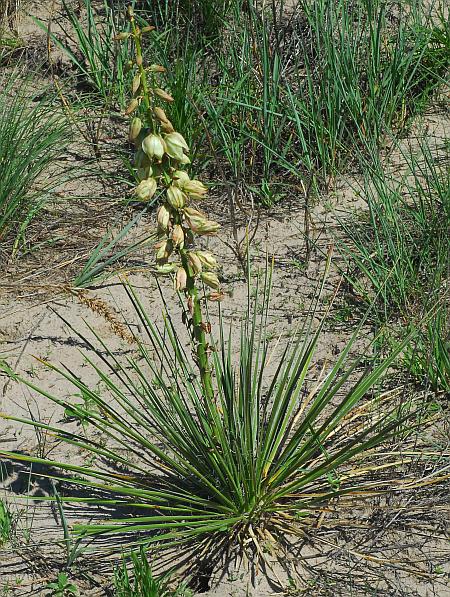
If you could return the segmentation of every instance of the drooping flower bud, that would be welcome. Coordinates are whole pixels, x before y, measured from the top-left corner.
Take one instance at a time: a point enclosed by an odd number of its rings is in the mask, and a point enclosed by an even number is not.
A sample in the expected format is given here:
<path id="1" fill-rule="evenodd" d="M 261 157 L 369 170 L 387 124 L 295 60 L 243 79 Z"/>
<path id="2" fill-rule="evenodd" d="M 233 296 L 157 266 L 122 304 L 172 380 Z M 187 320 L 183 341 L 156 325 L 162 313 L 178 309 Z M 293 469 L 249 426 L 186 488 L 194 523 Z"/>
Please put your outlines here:
<path id="1" fill-rule="evenodd" d="M 159 88 L 155 88 L 154 91 L 155 94 L 161 99 L 170 103 L 174 101 L 174 98 L 169 94 L 163 90 Z"/>
<path id="2" fill-rule="evenodd" d="M 211 288 L 217 291 L 220 287 L 220 283 L 218 278 L 217 275 L 211 272 L 202 272 L 201 274 L 201 278 L 204 283 L 205 284 Z"/>
<path id="3" fill-rule="evenodd" d="M 188 180 L 183 186 L 183 190 L 187 193 L 194 198 L 202 199 L 208 192 L 206 187 L 198 180 Z"/>
<path id="4" fill-rule="evenodd" d="M 196 254 L 195 252 L 188 252 L 187 254 L 187 258 L 190 268 L 192 269 L 193 275 L 195 275 L 199 274 L 202 270 L 202 265 L 200 260 Z"/>
<path id="5" fill-rule="evenodd" d="M 161 123 L 168 122 L 169 122 L 169 120 L 166 115 L 164 110 L 163 109 L 159 107 L 155 107 L 153 111 L 155 115 L 155 116 Z"/>
<path id="6" fill-rule="evenodd" d="M 166 70 L 162 65 L 156 64 L 152 64 L 146 69 L 150 72 L 155 73 L 162 73 L 166 71 Z"/>
<path id="7" fill-rule="evenodd" d="M 165 205 L 161 205 L 157 213 L 157 220 L 158 226 L 161 231 L 167 231 L 170 220 L 170 212 Z"/>
<path id="8" fill-rule="evenodd" d="M 211 269 L 216 269 L 218 265 L 217 261 L 213 255 L 213 254 L 207 251 L 200 250 L 196 252 L 196 253 L 201 262 L 204 267 Z"/>
<path id="9" fill-rule="evenodd" d="M 183 290 L 186 288 L 187 280 L 187 274 L 184 268 L 183 267 L 179 267 L 176 273 L 175 282 L 175 289 L 178 290 Z"/>
<path id="10" fill-rule="evenodd" d="M 196 227 L 191 226 L 192 230 L 200 235 L 212 235 L 216 233 L 222 227 L 217 222 L 208 220 Z"/>
<path id="11" fill-rule="evenodd" d="M 148 178 L 148 179 L 141 181 L 135 190 L 135 194 L 137 198 L 141 201 L 147 201 L 151 199 L 155 193 L 157 189 L 157 181 L 153 178 Z"/>
<path id="12" fill-rule="evenodd" d="M 184 214 L 188 221 L 191 228 L 194 230 L 198 227 L 206 223 L 207 221 L 206 215 L 199 211 L 195 209 L 187 206 L 184 210 Z"/>
<path id="13" fill-rule="evenodd" d="M 130 102 L 128 106 L 125 111 L 125 114 L 128 115 L 134 112 L 139 106 L 139 100 L 135 98 L 133 98 Z"/>
<path id="14" fill-rule="evenodd" d="M 191 161 L 187 155 L 185 154 L 184 153 L 182 159 L 179 160 L 180 164 L 185 165 L 187 165 L 191 163 Z"/>
<path id="15" fill-rule="evenodd" d="M 165 144 L 164 140 L 161 136 L 153 134 L 149 134 L 142 142 L 142 148 L 145 153 L 151 158 L 155 157 L 156 159 L 161 160 L 164 155 L 165 151 Z"/>
<path id="16" fill-rule="evenodd" d="M 171 185 L 167 190 L 167 200 L 170 206 L 176 209 L 180 209 L 183 208 L 186 202 L 186 197 L 182 191 L 178 187 Z"/>
<path id="17" fill-rule="evenodd" d="M 175 271 L 176 267 L 177 267 L 176 264 L 171 263 L 168 263 L 164 264 L 159 264 L 157 267 L 157 271 L 159 274 L 166 275 L 171 273 Z"/>
<path id="18" fill-rule="evenodd" d="M 173 133 L 166 134 L 164 138 L 166 144 L 167 150 L 167 154 L 171 157 L 178 160 L 182 160 L 185 151 L 189 151 L 189 148 L 185 140 L 182 135 L 176 132 L 171 132 Z"/>
<path id="19" fill-rule="evenodd" d="M 215 302 L 224 300 L 225 296 L 225 294 L 221 291 L 215 291 L 217 292 L 212 292 L 208 295 L 208 299 L 211 301 Z"/>
<path id="20" fill-rule="evenodd" d="M 153 172 L 153 169 L 151 165 L 143 167 L 137 169 L 137 173 L 136 174 L 139 181 L 142 181 L 151 177 Z"/>
<path id="21" fill-rule="evenodd" d="M 150 32 L 156 29 L 156 27 L 154 26 L 149 25 L 142 28 L 141 32 L 144 34 L 148 32 Z"/>
<path id="22" fill-rule="evenodd" d="M 171 240 L 165 240 L 160 243 L 155 244 L 155 249 L 157 249 L 156 257 L 157 261 L 164 261 L 169 258 L 173 251 L 173 244 Z"/>
<path id="23" fill-rule="evenodd" d="M 135 96 L 138 91 L 140 87 L 141 83 L 141 77 L 140 73 L 137 73 L 134 77 L 132 83 L 132 94 Z"/>
<path id="24" fill-rule="evenodd" d="M 171 236 L 171 238 L 175 247 L 183 248 L 184 244 L 184 234 L 183 229 L 180 224 L 176 224 L 173 228 Z"/>
<path id="25" fill-rule="evenodd" d="M 151 161 L 147 155 L 142 149 L 138 149 L 138 150 L 135 154 L 134 163 L 136 168 L 143 168 L 147 167 L 151 165 Z"/>
<path id="26" fill-rule="evenodd" d="M 161 128 L 162 132 L 167 133 L 173 133 L 175 130 L 171 122 L 169 121 L 165 121 L 167 122 L 161 122 Z"/>
<path id="27" fill-rule="evenodd" d="M 125 40 L 129 38 L 131 34 L 131 32 L 121 32 L 115 36 L 114 39 L 116 41 L 121 41 Z"/>
<path id="28" fill-rule="evenodd" d="M 190 180 L 188 175 L 186 172 L 181 170 L 178 170 L 174 172 L 172 176 L 174 184 L 181 189 L 185 188 L 184 187 L 184 183 Z"/>
<path id="29" fill-rule="evenodd" d="M 132 143 L 136 140 L 140 133 L 142 128 L 142 122 L 140 118 L 138 117 L 134 117 L 131 122 L 130 126 L 129 135 L 129 141 Z"/>

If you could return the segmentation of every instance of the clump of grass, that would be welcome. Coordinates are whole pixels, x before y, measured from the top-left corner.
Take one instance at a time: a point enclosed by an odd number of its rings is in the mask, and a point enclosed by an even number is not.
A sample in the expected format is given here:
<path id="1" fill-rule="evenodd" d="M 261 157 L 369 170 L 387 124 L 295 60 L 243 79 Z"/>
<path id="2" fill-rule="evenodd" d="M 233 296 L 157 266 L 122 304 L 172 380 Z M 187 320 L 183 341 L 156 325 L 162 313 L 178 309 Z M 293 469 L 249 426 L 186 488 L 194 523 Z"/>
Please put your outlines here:
<path id="1" fill-rule="evenodd" d="M 445 152 L 438 157 L 426 141 L 422 141 L 418 153 L 402 153 L 408 166 L 406 173 L 399 178 L 393 176 L 378 162 L 367 166 L 363 182 L 357 192 L 367 204 L 369 214 L 366 222 L 354 217 L 340 221 L 347 240 L 340 240 L 340 246 L 349 267 L 347 278 L 355 293 L 368 305 L 376 298 L 380 320 L 387 321 L 396 316 L 409 318 L 423 315 L 425 306 L 438 303 L 443 296 L 450 254 L 448 239 L 450 232 L 450 201 L 448 163 L 448 156 Z"/>
<path id="2" fill-rule="evenodd" d="M 415 3 L 412 8 L 400 7 L 393 3 L 322 0 L 312 2 L 302 0 L 289 17 L 269 6 L 264 10 L 253 1 L 246 2 L 243 11 L 240 2 L 230 2 L 221 27 L 221 34 L 213 43 L 200 45 L 192 33 L 195 16 L 180 2 L 171 3 L 165 12 L 164 30 L 157 44 L 149 46 L 164 66 L 164 55 L 169 65 L 181 47 L 184 52 L 174 72 L 173 65 L 167 67 L 171 84 L 188 81 L 189 94 L 175 94 L 174 114 L 183 114 L 195 135 L 198 152 L 209 166 L 215 168 L 227 188 L 238 187 L 240 193 L 254 193 L 269 205 L 298 185 L 298 178 L 313 178 L 316 183 L 329 187 L 337 173 L 353 162 L 356 150 L 376 151 L 389 133 L 401 134 L 409 125 L 413 116 L 420 112 L 436 88 L 444 82 L 448 65 L 449 26 L 444 19 L 432 20 L 421 5 Z M 143 9 L 141 16 L 152 16 Z"/>
<path id="3" fill-rule="evenodd" d="M 13 253 L 17 252 L 26 239 L 27 227 L 43 208 L 52 196 L 53 191 L 62 183 L 63 175 L 57 167 L 58 160 L 65 157 L 71 133 L 68 122 L 42 90 L 39 95 L 28 92 L 33 83 L 29 80 L 17 86 L 17 71 L 1 77 L 0 108 L 2 115 L 0 122 L 0 242 L 4 243 L 9 238 L 13 238 Z"/>
<path id="4" fill-rule="evenodd" d="M 153 573 L 145 551 L 142 547 L 140 551 L 131 553 L 131 569 L 125 562 L 120 566 L 116 568 L 114 576 L 115 597 L 190 597 L 193 593 L 182 586 L 176 589 L 171 588 L 170 574 L 166 574 L 157 578 Z"/>
<path id="5" fill-rule="evenodd" d="M 12 516 L 10 511 L 6 503 L 3 499 L 0 499 L 0 547 L 4 544 L 10 540 L 12 532 Z"/>
<path id="6" fill-rule="evenodd" d="M 427 140 L 421 140 L 417 151 L 401 152 L 407 165 L 405 174 L 393 177 L 379 162 L 368 165 L 363 183 L 358 192 L 367 203 L 369 217 L 362 219 L 359 215 L 340 220 L 344 236 L 338 242 L 347 267 L 345 274 L 355 301 L 366 306 L 374 303 L 373 313 L 379 326 L 387 325 L 397 329 L 399 325 L 415 326 L 420 330 L 416 345 L 406 350 L 404 362 L 413 376 L 435 390 L 449 388 L 448 345 L 449 323 L 447 311 L 448 299 L 448 265 L 450 261 L 450 187 L 448 149 L 431 147 Z"/>
<path id="7" fill-rule="evenodd" d="M 364 147 L 373 152 L 389 130 L 401 131 L 421 108 L 424 100 L 443 80 L 448 64 L 448 54 L 445 60 L 445 46 L 448 42 L 448 27 L 433 25 L 418 3 L 412 9 L 400 8 L 400 14 L 393 17 L 391 4 L 378 2 L 351 3 L 346 0 L 320 0 L 316 2 L 301 1 L 299 7 L 307 22 L 299 34 L 296 69 L 304 74 L 298 83 L 289 81 L 291 110 L 298 137 L 300 159 L 323 180 L 330 179 L 353 159 L 355 149 Z M 395 27 L 390 24 L 394 19 Z"/>
<path id="8" fill-rule="evenodd" d="M 450 324 L 448 312 L 448 302 L 444 302 L 443 307 L 439 309 L 432 319 L 425 324 L 412 345 L 407 348 L 403 358 L 405 366 L 412 376 L 422 384 L 436 392 L 450 393 Z"/>
<path id="9" fill-rule="evenodd" d="M 96 8 L 91 0 L 82 0 L 83 10 L 80 14 L 67 1 L 63 0 L 62 4 L 65 36 L 64 40 L 50 31 L 50 37 L 53 43 L 63 51 L 69 59 L 77 72 L 77 83 L 80 88 L 95 94 L 101 98 L 104 106 L 111 108 L 118 107 L 124 110 L 126 103 L 126 90 L 129 82 L 126 45 L 116 45 L 113 40 L 117 30 L 119 12 L 105 0 L 102 4 L 101 8 L 104 14 Z M 35 17 L 36 24 L 46 32 L 49 24 Z"/>

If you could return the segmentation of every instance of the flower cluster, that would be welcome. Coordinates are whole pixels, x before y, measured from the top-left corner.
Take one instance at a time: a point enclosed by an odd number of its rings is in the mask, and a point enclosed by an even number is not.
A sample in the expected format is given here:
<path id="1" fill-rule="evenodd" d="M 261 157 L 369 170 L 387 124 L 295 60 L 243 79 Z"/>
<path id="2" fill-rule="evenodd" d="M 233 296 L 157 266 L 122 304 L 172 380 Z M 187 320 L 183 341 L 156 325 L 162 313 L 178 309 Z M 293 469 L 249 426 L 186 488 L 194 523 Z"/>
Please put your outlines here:
<path id="1" fill-rule="evenodd" d="M 142 106 L 141 115 L 132 117 L 128 139 L 136 146 L 135 165 L 139 182 L 134 191 L 136 198 L 141 201 L 150 201 L 158 191 L 165 197 L 157 212 L 158 234 L 160 238 L 155 247 L 158 272 L 165 274 L 173 273 L 176 290 L 189 290 L 198 278 L 215 291 L 219 290 L 219 280 L 215 272 L 218 264 L 211 252 L 195 249 L 195 237 L 205 235 L 213 235 L 220 229 L 219 224 L 208 219 L 206 215 L 194 205 L 206 195 L 207 189 L 199 180 L 191 179 L 183 167 L 190 164 L 188 144 L 182 135 L 176 131 L 163 108 L 159 104 L 163 102 L 172 103 L 173 97 L 157 85 L 156 77 L 166 69 L 156 63 L 146 68 L 143 64 L 141 42 L 142 34 L 155 29 L 150 26 L 140 30 L 135 22 L 133 13 L 130 9 L 128 14 L 132 27 L 131 33 L 119 34 L 118 39 L 133 36 L 137 55 L 133 66 L 136 70 L 132 84 L 132 99 L 126 111 L 130 116 Z"/>
<path id="2" fill-rule="evenodd" d="M 217 276 L 213 271 L 217 268 L 217 262 L 213 255 L 206 251 L 194 250 L 195 236 L 215 234 L 220 227 L 218 223 L 209 220 L 204 213 L 192 206 L 193 201 L 201 199 L 206 195 L 207 190 L 203 183 L 190 177 L 181 167 L 190 162 L 188 155 L 189 148 L 183 136 L 174 130 L 163 109 L 156 106 L 153 111 L 157 125 L 155 132 L 143 127 L 141 119 L 137 117 L 133 118 L 130 128 L 130 140 L 135 143 L 136 149 L 135 163 L 140 181 L 134 192 L 139 201 L 149 201 L 159 189 L 164 192 L 164 200 L 157 213 L 158 232 L 162 239 L 155 246 L 158 269 L 160 273 L 176 273 L 175 282 L 177 290 L 185 290 L 188 278 L 200 276 L 204 283 L 214 289 L 220 288 Z"/>

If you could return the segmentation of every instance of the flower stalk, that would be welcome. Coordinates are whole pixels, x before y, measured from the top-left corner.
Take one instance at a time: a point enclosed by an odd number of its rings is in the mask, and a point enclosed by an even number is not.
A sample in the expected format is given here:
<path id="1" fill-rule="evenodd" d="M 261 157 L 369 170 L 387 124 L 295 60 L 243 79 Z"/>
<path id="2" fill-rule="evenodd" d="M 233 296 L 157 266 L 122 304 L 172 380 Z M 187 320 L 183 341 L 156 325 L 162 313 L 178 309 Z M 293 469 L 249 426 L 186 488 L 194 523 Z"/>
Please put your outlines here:
<path id="1" fill-rule="evenodd" d="M 199 286 L 212 288 L 209 299 L 220 300 L 221 296 L 219 280 L 216 271 L 219 265 L 211 253 L 197 248 L 198 237 L 215 235 L 220 228 L 219 224 L 209 219 L 195 204 L 207 195 L 207 189 L 201 181 L 191 178 L 183 168 L 190 163 L 188 144 L 182 135 L 176 131 L 163 108 L 158 103 L 173 103 L 172 95 L 157 85 L 157 76 L 166 69 L 156 63 L 146 67 L 144 62 L 142 40 L 144 35 L 154 30 L 152 25 L 141 29 L 136 22 L 133 9 L 129 6 L 127 13 L 131 31 L 127 33 L 120 33 L 116 38 L 118 42 L 131 36 L 134 43 L 132 97 L 125 113 L 131 117 L 129 139 L 135 145 L 136 151 L 134 161 L 139 182 L 134 191 L 136 198 L 140 201 L 150 201 L 159 190 L 164 199 L 157 212 L 158 240 L 155 246 L 157 272 L 162 275 L 172 275 L 175 289 L 184 295 L 186 301 L 187 325 L 194 345 L 194 358 L 199 370 L 204 397 L 210 400 L 214 399 L 207 334 L 210 326 L 204 319 L 199 290 Z"/>

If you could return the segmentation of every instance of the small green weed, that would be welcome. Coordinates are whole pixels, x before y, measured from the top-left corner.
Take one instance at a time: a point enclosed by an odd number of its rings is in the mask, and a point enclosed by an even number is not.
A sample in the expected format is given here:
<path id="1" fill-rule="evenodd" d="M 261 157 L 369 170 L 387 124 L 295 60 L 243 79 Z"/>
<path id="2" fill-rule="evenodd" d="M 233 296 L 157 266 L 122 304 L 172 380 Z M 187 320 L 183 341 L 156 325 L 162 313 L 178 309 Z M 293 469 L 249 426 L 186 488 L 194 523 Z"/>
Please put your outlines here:
<path id="1" fill-rule="evenodd" d="M 56 582 L 51 582 L 47 584 L 46 588 L 51 591 L 50 595 L 53 597 L 75 597 L 79 595 L 78 587 L 73 583 L 69 581 L 68 575 L 64 572 L 59 572 Z"/>

